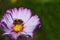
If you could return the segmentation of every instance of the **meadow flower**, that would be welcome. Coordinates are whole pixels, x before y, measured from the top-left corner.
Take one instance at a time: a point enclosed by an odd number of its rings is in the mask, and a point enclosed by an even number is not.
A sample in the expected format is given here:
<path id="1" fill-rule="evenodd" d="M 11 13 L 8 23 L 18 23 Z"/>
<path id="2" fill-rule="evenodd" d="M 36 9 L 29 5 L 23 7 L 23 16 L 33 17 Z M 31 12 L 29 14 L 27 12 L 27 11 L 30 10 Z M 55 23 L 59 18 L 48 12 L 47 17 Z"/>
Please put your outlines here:
<path id="1" fill-rule="evenodd" d="M 0 26 L 1 26 L 4 32 L 3 35 L 7 35 L 13 40 L 17 40 L 17 36 L 18 37 L 21 35 L 23 35 L 27 37 L 31 37 L 32 39 L 33 35 L 33 33 L 34 29 L 38 26 L 37 25 L 41 24 L 40 23 L 39 19 L 37 15 L 32 16 L 30 9 L 25 8 L 21 7 L 21 8 L 16 9 L 18 8 L 16 8 L 9 10 L 8 9 L 2 18 L 0 22 Z"/>

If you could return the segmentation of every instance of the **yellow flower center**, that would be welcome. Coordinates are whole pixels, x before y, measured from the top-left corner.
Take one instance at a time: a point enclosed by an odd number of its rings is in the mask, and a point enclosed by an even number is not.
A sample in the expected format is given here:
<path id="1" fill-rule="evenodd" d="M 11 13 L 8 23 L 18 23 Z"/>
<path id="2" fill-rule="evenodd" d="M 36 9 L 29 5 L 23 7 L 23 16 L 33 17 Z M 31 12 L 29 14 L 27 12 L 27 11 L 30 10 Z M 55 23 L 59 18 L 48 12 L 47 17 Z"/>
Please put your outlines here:
<path id="1" fill-rule="evenodd" d="M 14 26 L 12 28 L 14 32 L 19 32 L 23 30 L 23 23 L 22 25 L 23 21 L 19 19 L 15 19 L 17 20 L 14 20 L 13 24 Z"/>
<path id="2" fill-rule="evenodd" d="M 16 24 L 13 28 L 13 29 L 15 32 L 19 32 L 23 30 L 23 28 L 22 24 L 18 25 L 20 24 Z"/>

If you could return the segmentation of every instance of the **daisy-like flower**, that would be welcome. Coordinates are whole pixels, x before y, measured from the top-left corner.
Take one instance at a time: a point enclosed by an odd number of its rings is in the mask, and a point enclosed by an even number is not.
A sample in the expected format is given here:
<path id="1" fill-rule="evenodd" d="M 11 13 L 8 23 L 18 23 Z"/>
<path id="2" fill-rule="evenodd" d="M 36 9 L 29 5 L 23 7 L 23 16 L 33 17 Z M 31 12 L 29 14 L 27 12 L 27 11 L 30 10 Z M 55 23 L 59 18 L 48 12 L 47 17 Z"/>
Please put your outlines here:
<path id="1" fill-rule="evenodd" d="M 9 10 L 7 10 L 5 14 L 1 20 L 0 23 L 0 27 L 1 25 L 4 32 L 3 35 L 7 35 L 13 40 L 17 40 L 17 36 L 18 37 L 21 35 L 23 35 L 27 37 L 31 37 L 32 39 L 33 35 L 33 32 L 35 28 L 36 28 L 39 23 L 40 25 L 40 23 L 39 19 L 37 15 L 32 16 L 31 13 L 30 9 L 24 8 L 22 8 L 22 7 L 18 9 L 16 8 Z"/>

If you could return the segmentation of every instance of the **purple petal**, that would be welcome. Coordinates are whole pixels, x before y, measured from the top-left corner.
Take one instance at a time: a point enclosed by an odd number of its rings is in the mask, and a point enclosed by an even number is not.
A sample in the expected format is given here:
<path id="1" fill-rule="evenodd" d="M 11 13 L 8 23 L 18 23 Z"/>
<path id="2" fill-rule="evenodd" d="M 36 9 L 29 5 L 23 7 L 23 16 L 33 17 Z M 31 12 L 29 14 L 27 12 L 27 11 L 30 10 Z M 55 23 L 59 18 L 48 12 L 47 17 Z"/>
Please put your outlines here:
<path id="1" fill-rule="evenodd" d="M 5 31 L 9 30 L 9 29 L 6 24 L 7 23 L 2 22 L 1 25 L 3 30 Z"/>
<path id="2" fill-rule="evenodd" d="M 10 29 L 13 22 L 13 21 L 10 15 L 9 14 L 5 14 L 7 15 L 4 15 L 3 20 L 2 18 L 1 23 L 4 22 L 5 22 L 8 28 Z"/>
<path id="3" fill-rule="evenodd" d="M 6 12 L 11 14 L 13 19 L 21 19 L 24 23 L 31 17 L 31 13 L 30 9 L 25 8 L 25 9 L 22 7 L 17 10 L 17 8 L 12 9 L 10 12 L 10 10 L 6 10 L 8 11 Z M 12 11 L 12 12 L 11 13 L 11 11 Z"/>
<path id="4" fill-rule="evenodd" d="M 13 38 L 16 39 L 22 34 L 19 33 L 11 32 L 11 36 L 9 36 Z"/>
<path id="5" fill-rule="evenodd" d="M 12 17 L 13 19 L 17 19 L 18 18 L 17 14 L 18 16 L 18 12 L 17 8 L 15 8 L 11 10 L 7 10 L 6 13 L 9 13 Z"/>
<path id="6" fill-rule="evenodd" d="M 5 32 L 2 36 L 7 35 L 9 36 L 11 40 L 14 40 L 12 39 L 17 40 L 18 36 L 19 37 L 18 33 L 13 33 L 15 32 L 7 31 L 9 32 Z"/>
<path id="7" fill-rule="evenodd" d="M 40 24 L 39 19 L 37 15 L 33 16 L 32 16 L 26 24 L 24 24 L 24 27 L 23 31 L 27 32 L 29 35 L 29 33 L 34 31 L 34 29 L 38 26 L 36 25 Z"/>
<path id="8" fill-rule="evenodd" d="M 11 10 L 7 10 L 6 13 L 12 13 Z"/>
<path id="9" fill-rule="evenodd" d="M 18 39 L 12 38 L 9 39 L 12 40 L 16 40 Z"/>
<path id="10" fill-rule="evenodd" d="M 17 19 L 18 17 L 18 12 L 17 8 L 13 8 L 15 9 L 12 9 L 12 13 L 13 19 Z"/>
<path id="11" fill-rule="evenodd" d="M 27 37 L 33 38 L 33 33 L 31 32 L 26 34 L 29 34 L 25 37 Z"/>
<path id="12" fill-rule="evenodd" d="M 11 34 L 8 32 L 5 33 L 3 33 L 2 36 Z"/>
<path id="13" fill-rule="evenodd" d="M 27 37 L 31 37 L 32 38 L 33 37 L 33 33 L 31 32 L 28 33 L 23 31 L 19 33 L 18 34 L 18 35 L 22 35 Z"/>
<path id="14" fill-rule="evenodd" d="M 2 36 L 9 35 L 11 34 L 11 30 L 5 30 L 7 31 L 3 30 L 5 31 L 2 35 Z"/>
<path id="15" fill-rule="evenodd" d="M 23 20 L 24 23 L 28 21 L 27 20 L 31 17 L 31 13 L 30 9 L 24 8 L 26 9 L 19 8 L 19 19 Z"/>
<path id="16" fill-rule="evenodd" d="M 20 14 L 23 12 L 24 8 L 22 7 L 18 9 L 18 19 L 20 19 Z"/>
<path id="17" fill-rule="evenodd" d="M 15 35 L 8 32 L 5 33 L 1 35 L 3 36 L 8 35 L 10 38 L 10 40 L 17 40 L 17 37 Z"/>

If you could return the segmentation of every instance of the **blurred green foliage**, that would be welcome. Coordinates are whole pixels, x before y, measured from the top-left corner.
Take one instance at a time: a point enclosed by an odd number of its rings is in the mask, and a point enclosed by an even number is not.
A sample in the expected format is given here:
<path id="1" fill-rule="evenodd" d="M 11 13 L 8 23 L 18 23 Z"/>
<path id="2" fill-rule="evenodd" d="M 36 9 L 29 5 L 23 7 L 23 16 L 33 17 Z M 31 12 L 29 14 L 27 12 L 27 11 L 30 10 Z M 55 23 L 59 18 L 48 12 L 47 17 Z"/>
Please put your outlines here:
<path id="1" fill-rule="evenodd" d="M 11 3 L 10 0 L 0 0 L 0 18 L 1 18 L 7 9 L 13 8 L 17 7 L 16 8 L 22 7 L 26 8 L 30 8 L 33 14 L 34 16 L 34 14 L 38 14 L 39 17 L 41 22 L 41 28 L 36 29 L 34 32 L 34 38 L 32 39 L 27 39 L 26 37 L 22 36 L 23 37 L 18 37 L 18 39 L 16 40 L 60 40 L 60 1 L 58 0 L 17 0 L 17 2 L 15 3 Z M 0 39 L 1 40 L 8 40 L 10 39 L 6 36 L 2 37 L 0 36 Z M 3 33 L 1 27 L 0 30 L 0 35 L 2 34 Z"/>

